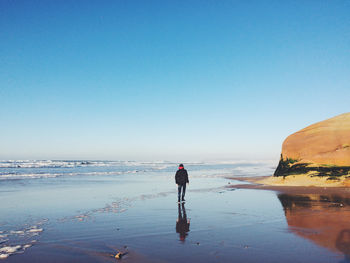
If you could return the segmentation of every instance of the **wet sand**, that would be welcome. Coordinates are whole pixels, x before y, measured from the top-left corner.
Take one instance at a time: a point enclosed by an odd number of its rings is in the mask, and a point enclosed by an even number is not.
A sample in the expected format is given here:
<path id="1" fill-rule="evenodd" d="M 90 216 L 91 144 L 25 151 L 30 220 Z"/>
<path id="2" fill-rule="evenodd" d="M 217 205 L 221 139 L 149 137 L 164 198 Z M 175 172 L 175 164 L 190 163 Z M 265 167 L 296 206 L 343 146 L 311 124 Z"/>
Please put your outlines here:
<path id="1" fill-rule="evenodd" d="M 265 188 L 254 185 L 243 185 L 239 181 L 212 176 L 202 171 L 190 173 L 190 182 L 186 196 L 187 202 L 179 206 L 176 202 L 177 197 L 172 175 L 153 174 L 118 177 L 98 177 L 43 179 L 28 182 L 20 181 L 0 187 L 0 193 L 2 213 L 0 219 L 0 231 L 11 239 L 5 246 L 22 246 L 17 252 L 0 262 L 120 262 L 114 256 L 119 252 L 126 253 L 121 262 L 291 262 L 341 262 L 347 254 L 348 219 L 350 214 L 348 207 L 350 203 L 346 197 L 337 199 L 332 195 L 290 192 L 272 191 L 260 191 Z M 34 236 L 12 232 L 39 228 L 43 230 Z M 36 242 L 30 247 L 22 251 L 23 246 L 35 238 Z M 35 228 L 33 226 L 38 222 L 43 222 Z M 343 218 L 339 224 L 337 218 Z"/>
<path id="2" fill-rule="evenodd" d="M 283 207 L 289 230 L 296 235 L 308 240 L 319 246 L 338 253 L 343 253 L 344 259 L 338 262 L 350 262 L 350 189 L 347 187 L 326 187 L 304 186 L 288 186 L 260 184 L 256 182 L 262 182 L 265 180 L 260 177 L 234 178 L 233 179 L 245 182 L 249 182 L 249 184 L 240 184 L 230 185 L 229 188 L 240 189 L 249 189 L 271 191 L 275 192 Z"/>

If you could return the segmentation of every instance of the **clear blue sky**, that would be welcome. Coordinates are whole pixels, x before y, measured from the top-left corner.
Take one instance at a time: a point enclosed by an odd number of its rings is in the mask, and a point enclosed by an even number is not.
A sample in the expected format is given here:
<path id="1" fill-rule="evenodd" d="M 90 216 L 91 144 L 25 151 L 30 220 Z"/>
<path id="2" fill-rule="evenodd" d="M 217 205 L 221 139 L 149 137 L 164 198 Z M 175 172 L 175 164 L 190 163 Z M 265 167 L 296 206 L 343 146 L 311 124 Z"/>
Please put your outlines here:
<path id="1" fill-rule="evenodd" d="M 1 0 L 0 8 L 0 159 L 68 159 L 185 160 L 278 158 L 283 140 L 290 134 L 312 123 L 349 111 L 350 95 L 350 1 L 146 1 L 29 1 Z"/>

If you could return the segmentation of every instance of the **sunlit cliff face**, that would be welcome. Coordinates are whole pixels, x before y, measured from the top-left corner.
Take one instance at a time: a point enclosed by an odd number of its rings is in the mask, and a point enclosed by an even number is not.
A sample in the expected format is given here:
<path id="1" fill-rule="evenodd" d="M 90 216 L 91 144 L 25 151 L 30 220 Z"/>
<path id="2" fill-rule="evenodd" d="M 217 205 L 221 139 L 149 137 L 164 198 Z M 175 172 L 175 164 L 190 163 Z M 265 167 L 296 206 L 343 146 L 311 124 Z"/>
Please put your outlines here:
<path id="1" fill-rule="evenodd" d="M 305 163 L 312 163 L 342 166 L 350 166 L 350 113 L 345 113 L 332 118 L 316 123 L 309 126 L 287 137 L 282 146 L 282 154 L 283 158 L 295 159 Z"/>
<path id="2" fill-rule="evenodd" d="M 346 257 L 350 257 L 350 192 L 349 195 L 321 195 L 317 194 L 299 195 L 279 194 L 278 197 L 284 209 L 286 218 L 290 231 L 291 231 L 299 236 L 310 240 L 318 245 L 329 249 L 335 252 L 342 252 Z"/>

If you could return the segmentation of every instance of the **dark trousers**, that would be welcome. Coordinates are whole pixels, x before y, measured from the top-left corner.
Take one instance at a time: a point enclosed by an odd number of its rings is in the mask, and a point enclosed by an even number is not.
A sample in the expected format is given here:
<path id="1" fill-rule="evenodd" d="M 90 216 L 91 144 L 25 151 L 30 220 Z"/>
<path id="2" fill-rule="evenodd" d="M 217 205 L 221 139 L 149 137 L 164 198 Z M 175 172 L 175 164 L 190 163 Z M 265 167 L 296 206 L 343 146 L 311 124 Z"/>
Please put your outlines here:
<path id="1" fill-rule="evenodd" d="M 178 198 L 180 201 L 181 193 L 181 188 L 182 190 L 182 198 L 183 200 L 185 195 L 186 189 L 186 184 L 181 185 L 180 183 L 178 186 Z"/>

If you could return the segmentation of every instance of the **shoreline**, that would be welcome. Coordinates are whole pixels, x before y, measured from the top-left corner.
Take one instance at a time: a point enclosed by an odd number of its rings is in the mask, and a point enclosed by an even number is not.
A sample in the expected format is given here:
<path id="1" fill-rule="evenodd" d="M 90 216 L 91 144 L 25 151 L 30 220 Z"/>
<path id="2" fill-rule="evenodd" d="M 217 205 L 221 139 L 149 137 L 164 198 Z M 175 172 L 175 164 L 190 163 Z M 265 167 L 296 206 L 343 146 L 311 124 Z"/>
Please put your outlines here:
<path id="1" fill-rule="evenodd" d="M 341 194 L 299 197 L 288 196 L 271 191 L 238 190 L 238 188 L 262 189 L 279 191 L 279 189 L 252 183 L 267 177 L 235 178 L 241 181 L 249 180 L 252 184 L 240 185 L 244 182 L 232 181 L 230 176 L 217 176 L 221 171 L 220 166 L 217 170 L 211 171 L 212 177 L 203 175 L 208 173 L 206 169 L 193 171 L 186 198 L 187 202 L 180 205 L 176 202 L 177 192 L 172 178 L 164 177 L 164 172 L 139 174 L 135 176 L 117 176 L 59 177 L 54 180 L 48 179 L 32 180 L 30 184 L 18 185 L 9 180 L 2 187 L 2 207 L 4 211 L 0 221 L 2 234 L 11 240 L 3 244 L 3 254 L 8 257 L 5 261 L 10 263 L 27 262 L 45 263 L 54 260 L 58 262 L 117 262 L 115 256 L 118 252 L 125 253 L 121 261 L 126 262 L 231 262 L 233 258 L 240 262 L 278 262 L 282 259 L 285 263 L 302 262 L 322 262 L 326 258 L 328 262 L 339 262 L 339 250 L 329 250 L 335 246 L 317 241 L 327 236 L 337 237 L 339 230 L 329 218 L 334 218 L 338 225 L 339 217 L 343 220 L 341 226 L 347 226 L 350 204 Z M 332 225 L 331 230 L 315 236 L 303 236 L 292 227 L 304 227 L 308 231 L 317 232 L 313 229 L 293 222 L 298 219 L 308 218 L 322 227 Z M 28 215 L 47 219 L 47 223 L 40 225 L 36 224 L 26 225 Z M 29 233 L 35 234 L 36 242 L 27 248 Z M 294 210 L 286 215 L 284 211 L 292 204 Z M 320 218 L 327 218 L 324 222 L 317 223 Z M 267 174 L 272 173 L 255 173 L 254 175 Z M 299 247 L 309 247 L 305 251 Z M 310 246 L 310 240 L 316 244 Z M 10 254 L 10 249 L 17 250 Z M 50 194 L 51 199 L 46 198 Z M 310 206 L 316 209 L 310 210 Z"/>
<path id="2" fill-rule="evenodd" d="M 343 185 L 337 184 L 329 184 L 314 186 L 316 185 L 296 185 L 268 184 L 263 182 L 268 182 L 271 176 L 256 176 L 254 177 L 227 177 L 227 179 L 239 181 L 249 183 L 247 184 L 231 184 L 226 187 L 229 188 L 243 189 L 262 190 L 267 190 L 272 191 L 289 194 L 339 194 L 350 195 L 350 188 Z"/>

